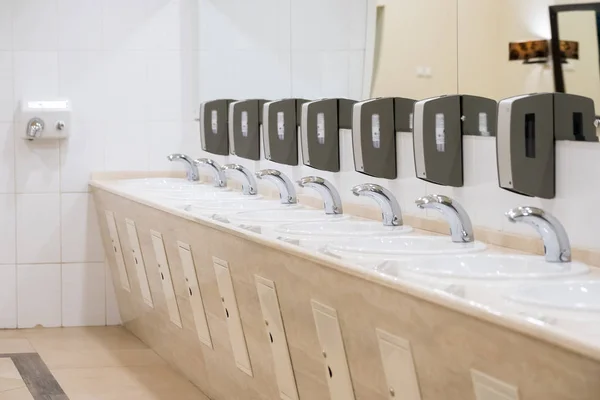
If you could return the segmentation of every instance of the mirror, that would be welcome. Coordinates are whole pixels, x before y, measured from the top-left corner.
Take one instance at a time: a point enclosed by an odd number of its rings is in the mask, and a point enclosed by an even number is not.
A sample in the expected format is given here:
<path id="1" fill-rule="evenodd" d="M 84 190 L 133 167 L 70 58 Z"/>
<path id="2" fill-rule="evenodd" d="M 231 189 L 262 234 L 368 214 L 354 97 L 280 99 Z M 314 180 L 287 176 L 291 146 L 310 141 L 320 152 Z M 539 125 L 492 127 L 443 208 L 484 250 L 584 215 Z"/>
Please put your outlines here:
<path id="1" fill-rule="evenodd" d="M 377 7 L 377 27 L 376 34 L 371 97 L 388 96 L 421 99 L 447 94 L 456 94 L 458 90 L 457 69 L 457 5 L 455 1 L 439 0 L 418 1 L 410 0 L 387 0 Z"/>
<path id="2" fill-rule="evenodd" d="M 552 48 L 555 86 L 557 91 L 585 96 L 593 99 L 596 106 L 596 114 L 600 114 L 600 24 L 600 3 L 592 3 L 590 4 L 569 4 L 550 7 L 550 16 L 552 35 Z"/>

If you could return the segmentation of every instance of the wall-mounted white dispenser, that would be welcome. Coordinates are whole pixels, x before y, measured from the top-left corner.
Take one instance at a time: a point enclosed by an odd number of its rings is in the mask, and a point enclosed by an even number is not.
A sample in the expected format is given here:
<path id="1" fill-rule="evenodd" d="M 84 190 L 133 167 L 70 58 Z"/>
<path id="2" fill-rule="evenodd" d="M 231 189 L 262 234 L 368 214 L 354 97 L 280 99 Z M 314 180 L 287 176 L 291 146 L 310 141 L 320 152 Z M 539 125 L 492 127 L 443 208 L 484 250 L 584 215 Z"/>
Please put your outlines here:
<path id="1" fill-rule="evenodd" d="M 30 140 L 47 139 L 63 139 L 68 137 L 70 133 L 70 123 L 72 111 L 70 101 L 63 99 L 58 100 L 25 100 L 20 103 L 19 111 L 16 119 L 21 127 L 20 136 L 24 139 Z"/>

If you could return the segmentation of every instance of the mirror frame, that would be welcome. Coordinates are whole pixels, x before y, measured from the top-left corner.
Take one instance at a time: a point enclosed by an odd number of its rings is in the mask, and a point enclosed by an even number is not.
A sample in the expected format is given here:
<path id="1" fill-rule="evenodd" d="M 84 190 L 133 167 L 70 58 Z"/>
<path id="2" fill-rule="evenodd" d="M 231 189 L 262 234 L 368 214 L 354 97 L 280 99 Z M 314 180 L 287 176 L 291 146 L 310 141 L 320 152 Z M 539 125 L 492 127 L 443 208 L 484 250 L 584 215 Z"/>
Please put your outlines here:
<path id="1" fill-rule="evenodd" d="M 600 12 L 600 3 L 595 3 L 569 4 L 550 6 L 549 11 L 551 31 L 551 48 L 553 68 L 555 92 L 565 93 L 565 85 L 564 76 L 560 54 L 560 42 L 558 22 L 558 13 L 561 12 L 584 11 L 593 11 Z"/>

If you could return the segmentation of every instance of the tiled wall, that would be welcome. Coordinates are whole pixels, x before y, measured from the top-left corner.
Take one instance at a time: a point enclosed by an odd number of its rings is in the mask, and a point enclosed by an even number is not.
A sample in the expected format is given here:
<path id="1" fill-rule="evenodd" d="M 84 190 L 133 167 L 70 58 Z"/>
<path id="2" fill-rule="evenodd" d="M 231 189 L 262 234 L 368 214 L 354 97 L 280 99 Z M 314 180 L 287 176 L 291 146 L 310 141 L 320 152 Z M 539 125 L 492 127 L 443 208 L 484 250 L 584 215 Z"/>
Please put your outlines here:
<path id="1" fill-rule="evenodd" d="M 366 0 L 0 0 L 0 328 L 42 326 L 104 325 L 118 323 L 119 319 L 104 261 L 93 204 L 87 184 L 91 170 L 163 170 L 173 168 L 165 159 L 167 153 L 180 151 L 200 157 L 200 147 L 195 118 L 199 101 L 224 96 L 235 98 L 254 97 L 277 98 L 293 95 L 310 97 L 333 96 L 359 97 L 362 81 Z M 13 124 L 13 113 L 22 99 L 36 100 L 68 97 L 74 106 L 70 139 L 60 142 L 26 142 L 19 137 L 24 127 Z"/>

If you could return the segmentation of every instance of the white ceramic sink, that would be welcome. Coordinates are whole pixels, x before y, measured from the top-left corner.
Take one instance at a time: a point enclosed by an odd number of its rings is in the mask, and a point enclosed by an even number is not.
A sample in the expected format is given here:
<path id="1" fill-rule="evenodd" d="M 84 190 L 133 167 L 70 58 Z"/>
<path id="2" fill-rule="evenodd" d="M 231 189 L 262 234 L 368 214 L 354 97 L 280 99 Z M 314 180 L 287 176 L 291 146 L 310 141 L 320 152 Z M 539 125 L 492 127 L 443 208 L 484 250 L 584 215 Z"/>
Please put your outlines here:
<path id="1" fill-rule="evenodd" d="M 317 237 L 324 238 L 355 237 L 384 236 L 400 235 L 412 232 L 412 227 L 406 225 L 393 227 L 383 225 L 382 222 L 377 221 L 356 219 L 348 218 L 350 219 L 341 220 L 334 222 L 325 221 L 315 222 L 304 222 L 296 224 L 291 224 L 283 225 L 275 229 L 275 232 L 282 237 L 286 238 L 297 239 L 313 238 Z"/>
<path id="2" fill-rule="evenodd" d="M 586 280 L 576 281 L 556 282 L 522 286 L 517 289 L 507 296 L 509 299 L 522 304 L 546 307 L 565 310 L 596 312 L 600 311 L 600 281 Z"/>
<path id="3" fill-rule="evenodd" d="M 443 278 L 460 279 L 503 280 L 512 280 L 554 278 L 571 276 L 585 273 L 589 271 L 587 266 L 578 262 L 566 263 L 549 263 L 541 256 L 500 255 L 496 254 L 465 254 L 465 255 L 418 258 L 402 261 L 387 261 L 376 269 L 383 274 L 394 277 L 399 277 L 403 271 Z"/>
<path id="4" fill-rule="evenodd" d="M 168 191 L 156 193 L 151 193 L 154 195 L 163 199 L 180 201 L 189 204 L 189 202 L 193 202 L 222 200 L 253 201 L 262 199 L 262 195 L 245 195 L 240 192 L 213 190 L 182 190 L 180 191 L 174 190 L 172 191 Z"/>
<path id="5" fill-rule="evenodd" d="M 207 200 L 184 205 L 179 207 L 193 214 L 212 215 L 226 215 L 248 211 L 256 210 L 279 209 L 285 210 L 290 209 L 297 209 L 301 207 L 296 204 L 291 205 L 283 204 L 280 201 L 268 200 L 257 201 L 253 200 L 232 200 L 227 199 L 223 200 Z"/>
<path id="6" fill-rule="evenodd" d="M 140 188 L 148 189 L 157 188 L 182 187 L 180 186 L 198 186 L 202 184 L 191 182 L 186 179 L 182 178 L 144 178 L 142 179 L 130 179 L 122 180 L 118 181 L 118 184 L 125 187 Z"/>
<path id="7" fill-rule="evenodd" d="M 349 217 L 345 215 L 327 215 L 323 210 L 307 209 L 279 209 L 277 210 L 266 210 L 242 212 L 229 217 L 229 221 L 234 224 L 241 226 L 268 226 L 272 227 L 284 224 L 303 222 L 312 222 L 335 221 L 347 219 Z"/>
<path id="8" fill-rule="evenodd" d="M 479 252 L 486 249 L 486 245 L 482 242 L 462 243 L 455 243 L 451 241 L 450 237 L 444 236 L 400 236 L 398 237 L 363 237 L 337 241 L 327 244 L 326 250 L 330 253 L 347 259 L 358 258 L 373 258 L 386 259 L 403 258 L 407 256 L 426 255 L 447 255 Z"/>

